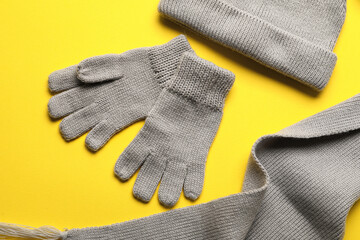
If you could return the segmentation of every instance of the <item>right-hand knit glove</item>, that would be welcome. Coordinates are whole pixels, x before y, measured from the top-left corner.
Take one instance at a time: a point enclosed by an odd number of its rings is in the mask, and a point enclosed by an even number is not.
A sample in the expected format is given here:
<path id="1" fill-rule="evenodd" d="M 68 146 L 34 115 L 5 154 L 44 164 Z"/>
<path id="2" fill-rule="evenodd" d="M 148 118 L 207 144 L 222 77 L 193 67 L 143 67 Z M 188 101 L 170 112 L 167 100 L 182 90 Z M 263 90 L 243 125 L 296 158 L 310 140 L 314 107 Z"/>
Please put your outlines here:
<path id="1" fill-rule="evenodd" d="M 153 106 L 166 82 L 172 77 L 179 64 L 182 53 L 192 50 L 185 36 L 180 35 L 169 42 L 159 46 L 135 49 L 121 54 L 111 54 L 93 57 L 83 60 L 80 64 L 56 71 L 49 76 L 49 87 L 52 92 L 65 91 L 51 98 L 48 105 L 48 110 L 51 117 L 59 118 L 69 115 L 60 122 L 60 130 L 65 140 L 73 140 L 91 129 L 86 139 L 86 144 L 89 149 L 96 151 L 104 145 L 113 135 L 132 123 L 145 118 Z"/>
<path id="2" fill-rule="evenodd" d="M 162 91 L 156 103 L 146 119 L 145 124 L 139 133 L 121 155 L 118 160 L 115 167 L 115 174 L 123 181 L 128 179 L 141 167 L 133 189 L 134 196 L 142 201 L 147 202 L 151 199 L 160 181 L 159 200 L 164 206 L 171 207 L 177 202 L 183 187 L 186 198 L 193 200 L 198 199 L 203 187 L 205 165 L 208 152 L 218 129 L 222 116 L 222 111 L 225 98 L 234 81 L 234 74 L 198 57 L 193 53 L 184 53 L 178 71 L 167 87 Z"/>

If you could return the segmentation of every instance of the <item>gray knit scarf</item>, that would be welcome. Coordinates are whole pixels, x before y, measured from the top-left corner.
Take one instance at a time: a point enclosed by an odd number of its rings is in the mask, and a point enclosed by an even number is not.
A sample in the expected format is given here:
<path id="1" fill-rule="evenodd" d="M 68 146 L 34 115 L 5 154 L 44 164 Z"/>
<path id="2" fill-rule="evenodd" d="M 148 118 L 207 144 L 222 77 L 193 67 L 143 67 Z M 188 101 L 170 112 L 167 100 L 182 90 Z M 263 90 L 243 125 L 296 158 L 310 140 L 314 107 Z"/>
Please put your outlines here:
<path id="1" fill-rule="evenodd" d="M 335 106 L 297 123 L 275 134 L 264 136 L 257 140 L 252 149 L 245 178 L 242 192 L 206 203 L 165 212 L 147 217 L 108 226 L 79 229 L 73 229 L 62 232 L 52 227 L 32 228 L 17 225 L 5 224 L 0 224 L 0 239 L 15 237 L 38 239 L 89 240 L 106 239 L 252 239 L 256 240 L 287 239 L 322 239 L 326 240 L 339 239 L 343 238 L 345 220 L 350 208 L 360 196 L 360 94 Z"/>

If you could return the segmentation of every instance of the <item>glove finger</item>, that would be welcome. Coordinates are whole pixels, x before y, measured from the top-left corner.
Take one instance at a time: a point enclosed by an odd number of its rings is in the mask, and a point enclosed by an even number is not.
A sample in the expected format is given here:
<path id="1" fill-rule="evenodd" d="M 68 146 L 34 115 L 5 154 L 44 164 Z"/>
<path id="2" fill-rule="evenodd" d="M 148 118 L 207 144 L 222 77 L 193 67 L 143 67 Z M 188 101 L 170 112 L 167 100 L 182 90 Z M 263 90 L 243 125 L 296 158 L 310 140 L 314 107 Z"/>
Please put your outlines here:
<path id="1" fill-rule="evenodd" d="M 73 88 L 77 87 L 83 84 L 77 77 L 77 72 L 76 74 L 77 66 L 78 65 L 74 65 L 60 70 L 55 71 L 49 75 L 48 81 L 48 85 L 51 92 L 59 92 Z"/>
<path id="2" fill-rule="evenodd" d="M 81 87 L 76 87 L 78 88 L 71 89 L 65 92 L 63 92 L 54 96 L 49 100 L 48 107 L 48 111 L 50 116 L 55 119 L 63 117 L 72 113 L 86 106 L 90 105 L 93 101 L 92 97 L 88 95 L 86 91 L 88 89 Z"/>
<path id="3" fill-rule="evenodd" d="M 139 120 L 139 119 L 144 117 L 145 116 L 138 117 L 134 117 L 134 115 L 132 114 L 119 115 L 117 119 L 108 119 L 101 122 L 92 129 L 87 136 L 85 141 L 86 145 L 89 149 L 93 151 L 97 151 L 101 148 L 108 142 L 110 138 L 122 129 Z"/>
<path id="4" fill-rule="evenodd" d="M 191 164 L 193 165 L 188 166 L 187 173 L 184 184 L 184 191 L 185 197 L 191 200 L 196 200 L 200 195 L 202 191 L 204 182 L 205 168 L 205 164 Z"/>
<path id="5" fill-rule="evenodd" d="M 158 158 L 151 153 L 146 159 L 143 165 L 140 170 L 134 185 L 133 190 L 133 195 L 138 199 L 144 202 L 149 202 L 153 195 L 159 183 L 165 169 L 166 163 L 165 159 Z"/>
<path id="6" fill-rule="evenodd" d="M 183 187 L 186 174 L 186 166 L 184 163 L 180 163 L 175 161 L 170 161 L 167 165 L 163 176 L 162 177 L 159 189 L 158 195 L 160 203 L 167 207 L 172 207 L 175 205 L 179 198 Z"/>
<path id="7" fill-rule="evenodd" d="M 93 127 L 99 122 L 101 121 L 101 111 L 96 103 L 94 103 L 70 115 L 62 120 L 60 124 L 60 131 L 65 140 L 69 141 L 78 137 L 82 135 Z"/>
<path id="8" fill-rule="evenodd" d="M 79 63 L 77 71 L 77 75 L 80 80 L 85 83 L 94 83 L 101 82 L 109 80 L 113 80 L 121 78 L 123 76 L 123 72 L 121 68 L 122 62 L 122 57 L 118 54 L 107 54 L 105 55 L 97 56 L 86 59 Z"/>
<path id="9" fill-rule="evenodd" d="M 112 136 L 116 134 L 118 130 L 117 129 L 114 125 L 106 120 L 104 120 L 99 123 L 90 131 L 86 137 L 85 143 L 88 148 L 92 151 L 97 151 L 105 145 L 109 140 Z"/>
<path id="10" fill-rule="evenodd" d="M 140 167 L 148 156 L 149 156 L 150 152 L 146 146 L 142 143 L 140 139 L 142 137 L 139 135 L 135 137 L 135 138 L 119 157 L 116 163 L 114 171 L 116 175 L 121 181 L 125 181 L 129 179 Z"/>

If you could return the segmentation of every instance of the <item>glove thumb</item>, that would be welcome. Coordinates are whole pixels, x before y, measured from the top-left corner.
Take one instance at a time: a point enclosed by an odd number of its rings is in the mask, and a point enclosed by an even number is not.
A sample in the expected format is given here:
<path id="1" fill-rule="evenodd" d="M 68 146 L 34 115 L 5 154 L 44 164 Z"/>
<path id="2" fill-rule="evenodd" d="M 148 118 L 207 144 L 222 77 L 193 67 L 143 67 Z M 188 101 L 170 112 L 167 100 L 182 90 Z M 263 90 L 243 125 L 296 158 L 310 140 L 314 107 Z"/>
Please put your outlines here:
<path id="1" fill-rule="evenodd" d="M 85 59 L 78 64 L 77 71 L 77 76 L 79 80 L 85 83 L 97 83 L 106 81 L 111 80 L 115 80 L 120 78 L 124 75 L 121 66 L 122 59 L 119 54 L 106 54 Z"/>

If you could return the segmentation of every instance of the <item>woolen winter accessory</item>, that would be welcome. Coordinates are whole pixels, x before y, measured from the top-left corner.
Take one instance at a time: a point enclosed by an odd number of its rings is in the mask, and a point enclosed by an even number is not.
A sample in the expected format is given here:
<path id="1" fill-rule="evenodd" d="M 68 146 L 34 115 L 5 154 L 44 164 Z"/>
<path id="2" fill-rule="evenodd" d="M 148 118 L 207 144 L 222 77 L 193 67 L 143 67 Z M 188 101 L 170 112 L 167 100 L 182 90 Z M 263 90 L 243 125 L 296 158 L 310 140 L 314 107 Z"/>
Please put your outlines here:
<path id="1" fill-rule="evenodd" d="M 91 129 L 86 138 L 86 144 L 89 149 L 97 151 L 116 133 L 135 122 L 145 118 L 153 106 L 166 82 L 172 77 L 179 64 L 180 58 L 184 52 L 192 50 L 185 36 L 180 35 L 169 42 L 159 46 L 135 49 L 121 54 L 111 54 L 93 57 L 84 60 L 78 64 L 52 73 L 49 77 L 49 87 L 52 92 L 65 91 L 51 98 L 48 105 L 49 115 L 54 118 L 59 118 L 69 115 L 60 122 L 60 130 L 65 140 L 73 140 Z"/>
<path id="2" fill-rule="evenodd" d="M 198 57 L 193 53 L 184 53 L 178 69 L 173 79 L 169 81 L 169 85 L 162 91 L 156 103 L 146 119 L 144 126 L 135 138 L 120 156 L 115 167 L 115 174 L 122 180 L 127 180 L 140 168 L 133 190 L 134 196 L 142 201 L 147 202 L 151 199 L 159 183 L 159 201 L 167 207 L 173 207 L 178 200 L 183 187 L 186 198 L 194 200 L 198 198 L 203 188 L 205 165 L 208 152 L 218 129 L 222 116 L 222 111 L 225 98 L 234 81 L 235 77 L 232 73 Z"/>
<path id="3" fill-rule="evenodd" d="M 274 240 L 283 239 L 293 239 L 312 240 L 316 239 L 331 240 L 337 240 L 343 237 L 346 216 L 350 208 L 360 196 L 360 94 L 350 99 L 291 126 L 275 134 L 264 136 L 257 140 L 252 149 L 243 186 L 243 192 L 202 204 L 173 210 L 143 218 L 107 226 L 77 229 L 57 233 L 51 228 L 42 228 L 43 234 L 37 229 L 25 230 L 20 226 L 4 224 L 0 225 L 0 236 L 24 236 L 40 239 L 92 240 L 103 239 L 228 239 Z M 50 232 L 50 237 L 45 236 Z"/>
<path id="4" fill-rule="evenodd" d="M 323 0 L 305 1 L 291 0 L 287 1 L 269 0 L 265 1 L 261 0 L 160 0 L 159 11 L 167 17 L 187 26 L 200 33 L 273 69 L 297 80 L 318 90 L 322 90 L 327 83 L 333 71 L 337 59 L 336 55 L 332 52 L 345 19 L 346 7 L 346 0 L 321 1 Z"/>

